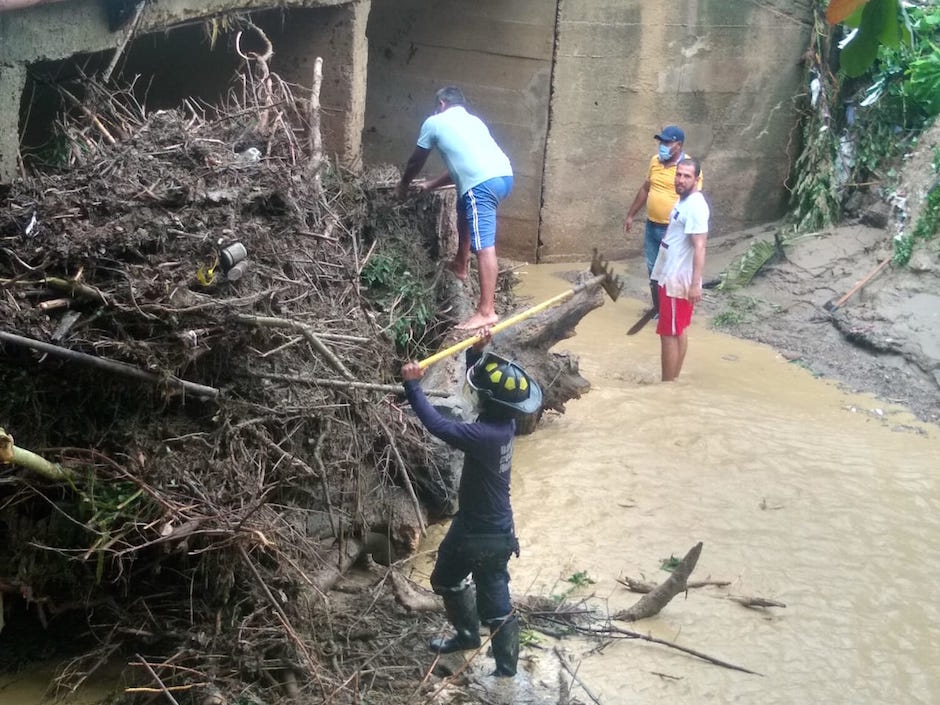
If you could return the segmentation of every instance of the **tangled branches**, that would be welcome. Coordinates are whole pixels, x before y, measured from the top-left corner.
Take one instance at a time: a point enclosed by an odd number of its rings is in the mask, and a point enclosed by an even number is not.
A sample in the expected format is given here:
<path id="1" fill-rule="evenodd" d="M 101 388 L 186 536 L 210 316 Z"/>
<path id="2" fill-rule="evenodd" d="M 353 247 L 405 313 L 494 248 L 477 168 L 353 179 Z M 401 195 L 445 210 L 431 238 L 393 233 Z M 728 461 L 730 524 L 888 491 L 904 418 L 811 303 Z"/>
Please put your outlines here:
<path id="1" fill-rule="evenodd" d="M 329 591 L 362 552 L 368 532 L 385 536 L 395 553 L 412 552 L 424 526 L 423 505 L 441 491 L 429 448 L 390 387 L 399 354 L 362 287 L 362 267 L 384 241 L 407 251 L 412 272 L 432 279 L 423 232 L 398 232 L 401 209 L 336 167 L 317 173 L 316 185 L 294 133 L 306 128 L 293 95 L 264 65 L 264 55 L 244 54 L 252 66 L 230 106 L 209 111 L 188 100 L 184 110 L 147 114 L 128 91 L 110 92 L 91 82 L 78 119 L 63 126 L 69 142 L 67 170 L 39 172 L 16 185 L 0 223 L 0 308 L 3 332 L 75 354 L 52 357 L 29 346 L 0 341 L 1 422 L 21 443 L 61 462 L 74 479 L 58 484 L 10 466 L 0 466 L 0 592 L 15 600 L 27 629 L 34 618 L 53 632 L 75 634 L 84 653 L 61 674 L 58 683 L 71 688 L 107 658 L 126 658 L 135 677 L 131 693 L 250 692 L 259 703 L 287 691 L 337 703 L 356 701 L 364 689 L 390 686 L 381 664 L 402 659 L 393 648 L 419 638 L 413 630 L 371 648 L 395 604 L 375 597 L 349 625 Z M 82 363 L 88 356 L 138 370 L 136 378 Z M 236 242 L 245 249 L 244 265 L 235 277 L 224 250 Z M 170 381 L 181 380 L 220 392 L 202 399 Z M 434 225 L 437 215 L 418 205 L 407 222 Z M 15 639 L 16 624 L 8 624 L 0 639 Z"/>

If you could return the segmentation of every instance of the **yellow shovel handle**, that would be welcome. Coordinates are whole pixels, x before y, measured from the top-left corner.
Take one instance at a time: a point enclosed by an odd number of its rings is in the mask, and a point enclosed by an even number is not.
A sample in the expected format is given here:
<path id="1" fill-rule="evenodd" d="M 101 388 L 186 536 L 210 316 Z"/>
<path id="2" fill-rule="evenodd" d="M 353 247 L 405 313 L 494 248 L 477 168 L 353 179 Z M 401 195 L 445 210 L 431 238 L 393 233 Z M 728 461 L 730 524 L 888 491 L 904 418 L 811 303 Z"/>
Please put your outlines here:
<path id="1" fill-rule="evenodd" d="M 605 275 L 599 275 L 568 290 L 504 320 L 497 323 L 490 327 L 491 334 L 496 334 L 572 296 L 576 293 L 603 279 Z M 419 368 L 423 369 L 451 355 L 466 349 L 482 340 L 481 335 L 474 335 L 459 342 L 425 359 L 418 362 Z"/>

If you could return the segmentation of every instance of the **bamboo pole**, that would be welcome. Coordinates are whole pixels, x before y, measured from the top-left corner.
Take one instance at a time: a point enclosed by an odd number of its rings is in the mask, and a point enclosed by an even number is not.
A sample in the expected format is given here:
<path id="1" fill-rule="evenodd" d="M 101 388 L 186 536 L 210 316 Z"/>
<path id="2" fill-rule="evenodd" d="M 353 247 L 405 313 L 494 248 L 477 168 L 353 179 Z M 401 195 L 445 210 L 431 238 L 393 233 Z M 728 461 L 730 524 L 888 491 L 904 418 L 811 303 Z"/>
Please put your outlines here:
<path id="1" fill-rule="evenodd" d="M 217 398 L 220 393 L 219 389 L 183 380 L 171 374 L 165 377 L 145 371 L 126 363 L 98 357 L 29 338 L 5 332 L 0 332 L 0 342 L 6 342 L 27 347 L 62 358 L 82 363 L 100 369 L 156 384 L 165 383 L 179 388 L 200 398 Z"/>
<path id="2" fill-rule="evenodd" d="M 15 446 L 13 437 L 0 426 L 0 463 L 10 463 L 27 469 L 53 481 L 73 480 L 75 475 L 57 463 L 49 461 L 35 453 Z"/>

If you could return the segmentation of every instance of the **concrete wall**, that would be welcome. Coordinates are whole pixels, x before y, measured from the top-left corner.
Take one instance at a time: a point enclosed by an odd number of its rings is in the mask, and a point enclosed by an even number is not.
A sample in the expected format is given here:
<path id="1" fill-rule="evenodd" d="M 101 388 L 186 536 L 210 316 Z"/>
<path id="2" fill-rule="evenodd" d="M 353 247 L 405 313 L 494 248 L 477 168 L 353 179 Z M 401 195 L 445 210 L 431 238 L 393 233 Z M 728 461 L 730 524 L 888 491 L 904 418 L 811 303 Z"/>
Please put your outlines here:
<path id="1" fill-rule="evenodd" d="M 515 187 L 500 209 L 499 236 L 501 254 L 534 261 L 537 242 L 545 141 L 547 131 L 555 13 L 554 1 L 534 0 L 373 0 L 368 27 L 369 59 L 366 118 L 363 146 L 366 164 L 393 164 L 402 169 L 415 144 L 421 122 L 434 110 L 434 91 L 445 85 L 459 85 L 472 103 L 470 110 L 482 118 L 513 164 Z M 435 155 L 426 166 L 425 175 L 437 175 L 444 167 Z"/>
<path id="2" fill-rule="evenodd" d="M 447 83 L 461 86 L 513 162 L 517 185 L 500 212 L 500 252 L 524 260 L 584 259 L 595 246 L 613 259 L 638 254 L 641 224 L 626 238 L 620 226 L 656 146 L 652 136 L 663 124 L 675 122 L 686 128 L 688 152 L 704 159 L 706 194 L 713 206 L 712 234 L 716 235 L 780 216 L 788 198 L 783 183 L 793 155 L 794 97 L 802 91 L 800 58 L 810 37 L 813 0 L 680 0 L 670 3 L 630 0 L 431 0 L 293 0 L 284 9 L 253 13 L 275 41 L 272 69 L 304 89 L 310 85 L 314 56 L 324 56 L 323 106 L 326 148 L 350 164 L 403 164 L 413 148 L 420 123 L 433 108 L 433 91 Z M 18 102 L 30 71 L 42 62 L 61 61 L 77 53 L 99 53 L 100 65 L 124 37 L 108 31 L 101 0 L 69 0 L 0 14 L 0 183 L 13 177 L 16 167 Z M 148 59 L 142 48 L 166 28 L 198 23 L 212 14 L 261 9 L 271 0 L 163 0 L 146 5 L 138 38 L 129 50 L 130 67 L 158 64 L 156 49 Z M 233 58 L 219 60 L 194 47 L 199 32 L 192 28 L 170 50 L 183 60 L 167 73 L 172 84 L 205 81 L 218 89 Z M 441 169 L 440 161 L 431 161 L 428 173 Z"/>
<path id="3" fill-rule="evenodd" d="M 801 91 L 800 57 L 810 41 L 812 0 L 682 0 L 665 4 L 642 0 L 570 0 L 455 2 L 451 0 L 374 0 L 369 26 L 370 59 L 364 147 L 367 163 L 391 162 L 401 167 L 413 147 L 419 123 L 431 109 L 434 89 L 447 82 L 463 86 L 522 174 L 514 193 L 501 209 L 500 250 L 504 255 L 546 261 L 588 257 L 594 245 L 614 259 L 638 254 L 642 221 L 628 238 L 622 234 L 622 221 L 657 146 L 652 137 L 664 123 L 678 123 L 686 129 L 688 152 L 704 159 L 707 195 L 713 206 L 712 232 L 716 235 L 781 216 L 788 197 L 783 184 L 792 154 L 791 134 L 796 120 L 793 97 Z M 554 76 L 550 67 L 556 30 Z"/>
<path id="4" fill-rule="evenodd" d="M 201 23 L 208 17 L 255 11 L 252 16 L 267 32 L 276 52 L 269 67 L 286 79 L 300 84 L 300 97 L 311 84 L 313 57 L 324 57 L 324 75 L 321 96 L 325 148 L 353 167 L 360 162 L 361 133 L 364 119 L 366 53 L 365 26 L 369 11 L 369 0 L 322 0 L 287 2 L 282 9 L 263 11 L 271 0 L 164 0 L 146 5 L 137 31 L 121 59 L 127 76 L 142 73 L 142 86 L 152 81 L 148 95 L 154 103 L 176 105 L 183 96 L 192 95 L 214 100 L 229 87 L 240 61 L 224 35 L 214 48 L 209 47 Z M 101 0 L 71 0 L 0 13 L 0 184 L 15 176 L 19 129 L 20 104 L 29 72 L 67 76 L 79 60 L 86 69 L 102 70 L 126 35 L 126 31 L 110 32 Z"/>
<path id="5" fill-rule="evenodd" d="M 663 124 L 679 124 L 686 131 L 686 151 L 704 160 L 705 190 L 713 211 L 711 229 L 714 236 L 781 216 L 788 196 L 783 184 L 791 156 L 786 153 L 796 119 L 793 98 L 800 90 L 800 57 L 808 45 L 812 24 L 811 0 L 686 0 L 661 4 L 642 0 L 560 0 L 560 8 L 551 124 L 546 161 L 546 182 L 542 219 L 543 261 L 588 256 L 593 244 L 613 258 L 638 254 L 643 222 L 638 222 L 629 238 L 622 234 L 622 222 L 657 145 L 653 136 Z"/>

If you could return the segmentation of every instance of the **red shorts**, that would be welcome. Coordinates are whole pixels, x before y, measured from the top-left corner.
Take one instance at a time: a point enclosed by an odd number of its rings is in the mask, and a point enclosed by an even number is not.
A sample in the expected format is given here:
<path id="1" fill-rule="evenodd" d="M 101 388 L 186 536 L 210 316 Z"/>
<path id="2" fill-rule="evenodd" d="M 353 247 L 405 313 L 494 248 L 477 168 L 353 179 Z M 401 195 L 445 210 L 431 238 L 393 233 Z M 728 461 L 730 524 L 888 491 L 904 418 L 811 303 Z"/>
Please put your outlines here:
<path id="1" fill-rule="evenodd" d="M 690 325 L 694 306 L 688 299 L 671 297 L 667 295 L 665 287 L 659 285 L 659 317 L 656 332 L 662 336 L 677 336 L 682 335 L 686 328 Z"/>

